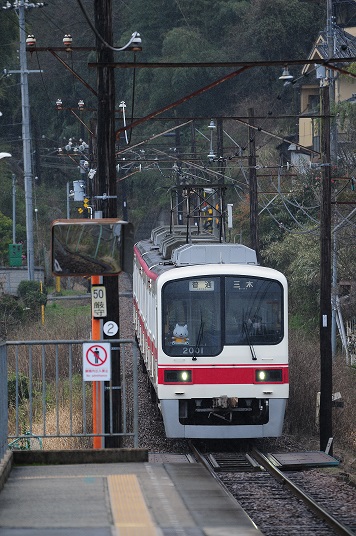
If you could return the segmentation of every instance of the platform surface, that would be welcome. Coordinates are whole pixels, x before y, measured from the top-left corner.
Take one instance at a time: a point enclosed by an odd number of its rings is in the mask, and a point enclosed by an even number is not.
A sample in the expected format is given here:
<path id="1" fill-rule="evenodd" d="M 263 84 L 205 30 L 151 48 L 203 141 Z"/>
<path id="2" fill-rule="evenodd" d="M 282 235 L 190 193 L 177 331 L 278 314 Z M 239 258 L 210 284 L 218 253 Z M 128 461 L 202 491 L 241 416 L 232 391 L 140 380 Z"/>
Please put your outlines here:
<path id="1" fill-rule="evenodd" d="M 223 489 L 204 467 L 197 463 L 189 463 L 180 458 L 179 463 L 115 463 L 32 466 L 14 466 L 0 495 L 0 536 L 262 536 L 260 532 L 247 515 Z"/>

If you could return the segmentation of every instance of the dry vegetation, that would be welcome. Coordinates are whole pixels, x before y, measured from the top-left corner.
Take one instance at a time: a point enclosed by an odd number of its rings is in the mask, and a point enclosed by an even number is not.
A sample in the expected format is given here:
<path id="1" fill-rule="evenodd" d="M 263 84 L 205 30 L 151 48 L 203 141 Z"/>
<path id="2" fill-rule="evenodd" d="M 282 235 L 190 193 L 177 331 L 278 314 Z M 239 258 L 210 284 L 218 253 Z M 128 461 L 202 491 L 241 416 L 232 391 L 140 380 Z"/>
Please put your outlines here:
<path id="1" fill-rule="evenodd" d="M 85 393 L 83 393 L 82 375 L 82 346 L 72 346 L 72 379 L 68 379 L 68 347 L 58 347 L 57 357 L 54 346 L 45 346 L 45 360 L 39 346 L 33 346 L 31 359 L 33 403 L 31 408 L 25 393 L 20 394 L 18 433 L 23 434 L 30 429 L 30 415 L 32 415 L 32 433 L 40 436 L 44 435 L 44 425 L 46 435 L 60 436 L 83 433 L 84 428 L 88 432 L 92 431 L 91 415 L 92 411 L 92 398 L 89 383 L 85 387 Z M 46 307 L 44 325 L 41 320 L 17 327 L 16 331 L 10 335 L 9 339 L 19 341 L 34 340 L 87 340 L 90 336 L 91 329 L 90 300 L 85 298 L 81 300 L 49 301 Z M 51 449 L 91 448 L 92 440 L 87 438 L 54 437 L 43 439 L 43 448 Z M 29 366 L 28 349 L 21 347 L 18 351 L 18 369 L 22 377 L 29 378 Z M 14 405 L 10 398 L 9 417 L 9 434 L 16 434 L 16 413 Z M 9 347 L 9 364 L 10 374 L 15 371 L 15 349 Z M 46 390 L 43 394 L 43 376 L 45 371 L 46 381 Z M 85 397 L 85 421 L 83 429 L 83 401 Z M 70 391 L 72 404 L 70 409 L 69 403 Z M 45 411 L 43 403 L 43 396 L 46 400 Z M 70 390 L 70 381 L 72 386 Z"/>
<path id="2" fill-rule="evenodd" d="M 314 450 L 319 450 L 319 426 L 316 418 L 317 410 L 317 394 L 320 390 L 320 362 L 319 341 L 317 337 L 313 339 L 304 335 L 300 332 L 291 332 L 290 337 L 290 395 L 285 426 L 286 433 L 291 434 Z M 355 388 L 356 376 L 356 368 L 346 363 L 345 356 L 339 354 L 333 362 L 333 393 L 340 392 L 342 405 L 333 407 L 333 420 L 334 454 L 340 456 L 356 472 L 356 433 L 355 420 L 356 392 Z"/>
<path id="3" fill-rule="evenodd" d="M 285 425 L 285 433 L 313 445 L 315 450 L 319 449 L 318 441 L 319 437 L 318 424 L 316 420 L 317 394 L 320 389 L 320 368 L 319 345 L 317 334 L 314 338 L 308 337 L 300 331 L 292 331 L 290 335 L 290 394 Z M 46 320 L 44 325 L 39 321 L 16 331 L 16 340 L 68 340 L 87 339 L 90 333 L 90 309 L 89 300 L 75 301 L 49 302 L 46 308 Z M 334 445 L 348 451 L 351 462 L 356 459 L 356 436 L 354 412 L 356 405 L 356 368 L 347 365 L 344 355 L 339 355 L 333 363 L 333 392 L 341 392 L 343 407 L 333 407 L 333 421 Z M 82 398 L 80 377 L 81 373 L 81 350 L 78 346 L 73 353 L 74 371 L 79 377 L 76 394 L 73 399 L 73 413 L 70 417 L 68 406 L 68 383 L 65 379 L 68 366 L 64 355 L 59 356 L 59 375 L 62 379 L 59 386 L 58 399 L 58 415 L 56 410 L 55 393 L 47 392 L 46 419 L 46 434 L 56 434 L 57 422 L 61 422 L 61 433 L 67 433 L 71 421 L 74 433 L 82 433 Z M 90 447 L 91 441 L 80 438 L 55 438 L 44 440 L 44 448 L 67 448 Z M 33 432 L 41 434 L 43 416 L 41 408 L 33 406 Z M 45 375 L 54 381 L 55 375 L 53 349 L 49 349 Z M 37 356 L 33 363 L 33 371 L 37 380 L 39 393 L 41 391 L 42 365 L 41 357 Z M 90 394 L 86 397 L 87 409 L 87 429 L 90 430 L 91 398 Z M 15 423 L 14 409 L 10 408 L 12 431 Z M 28 408 L 25 401 L 22 407 L 23 416 L 28 415 Z M 21 368 L 26 374 L 28 363 L 21 363 Z"/>

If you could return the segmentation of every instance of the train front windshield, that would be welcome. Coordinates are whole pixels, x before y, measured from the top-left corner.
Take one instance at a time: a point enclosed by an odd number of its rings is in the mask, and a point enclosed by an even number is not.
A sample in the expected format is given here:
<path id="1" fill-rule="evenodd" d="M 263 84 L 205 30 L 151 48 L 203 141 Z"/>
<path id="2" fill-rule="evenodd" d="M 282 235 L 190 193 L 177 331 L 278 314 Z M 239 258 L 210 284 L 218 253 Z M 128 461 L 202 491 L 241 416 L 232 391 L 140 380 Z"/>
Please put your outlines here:
<path id="1" fill-rule="evenodd" d="M 221 276 L 217 277 L 202 277 L 182 279 L 166 283 L 163 289 L 162 303 L 163 307 L 163 349 L 166 354 L 172 356 L 210 356 L 220 354 L 224 345 L 271 345 L 279 343 L 283 337 L 283 286 L 278 282 L 273 280 L 244 276 Z"/>

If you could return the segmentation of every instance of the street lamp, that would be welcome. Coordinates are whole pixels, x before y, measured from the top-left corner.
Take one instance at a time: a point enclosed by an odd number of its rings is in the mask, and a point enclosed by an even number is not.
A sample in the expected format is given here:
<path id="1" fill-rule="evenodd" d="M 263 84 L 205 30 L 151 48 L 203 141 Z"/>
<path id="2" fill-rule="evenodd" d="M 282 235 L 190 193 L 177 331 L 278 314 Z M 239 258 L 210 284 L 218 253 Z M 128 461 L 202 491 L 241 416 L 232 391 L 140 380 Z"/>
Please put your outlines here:
<path id="1" fill-rule="evenodd" d="M 293 79 L 294 78 L 293 75 L 291 75 L 289 71 L 288 66 L 285 66 L 283 70 L 282 74 L 279 78 L 279 80 L 281 80 L 285 82 L 291 82 Z"/>
<path id="2" fill-rule="evenodd" d="M 212 162 L 216 157 L 215 153 L 214 155 L 213 144 L 213 133 L 215 129 L 216 131 L 216 126 L 212 118 L 208 127 L 208 128 L 210 131 L 210 148 L 208 156 L 209 161 Z"/>

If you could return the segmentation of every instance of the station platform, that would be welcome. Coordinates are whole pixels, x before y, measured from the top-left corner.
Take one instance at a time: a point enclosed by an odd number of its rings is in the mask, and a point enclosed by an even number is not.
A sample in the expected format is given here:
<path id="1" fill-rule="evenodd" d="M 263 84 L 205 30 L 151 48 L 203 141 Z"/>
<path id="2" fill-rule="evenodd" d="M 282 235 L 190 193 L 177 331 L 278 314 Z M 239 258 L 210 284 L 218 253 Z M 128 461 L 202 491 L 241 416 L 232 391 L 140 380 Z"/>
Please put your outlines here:
<path id="1" fill-rule="evenodd" d="M 197 463 L 192 463 L 184 456 L 144 455 L 141 449 L 137 460 L 115 462 L 115 452 L 109 453 L 110 463 L 105 462 L 105 458 L 99 459 L 97 455 L 77 463 L 78 450 L 61 465 L 31 465 L 19 452 L 13 457 L 6 481 L 0 493 L 0 536 L 253 536 L 262 535 L 244 511 L 208 472 L 204 467 Z M 48 455 L 47 462 L 52 458 Z"/>

